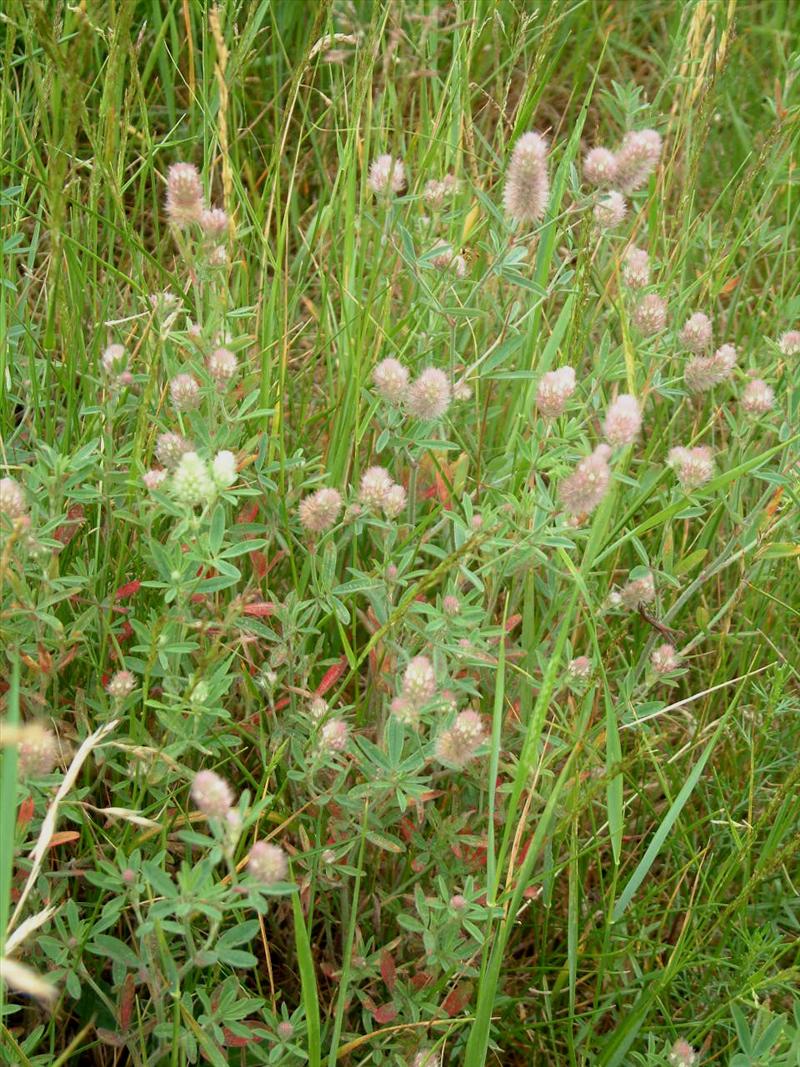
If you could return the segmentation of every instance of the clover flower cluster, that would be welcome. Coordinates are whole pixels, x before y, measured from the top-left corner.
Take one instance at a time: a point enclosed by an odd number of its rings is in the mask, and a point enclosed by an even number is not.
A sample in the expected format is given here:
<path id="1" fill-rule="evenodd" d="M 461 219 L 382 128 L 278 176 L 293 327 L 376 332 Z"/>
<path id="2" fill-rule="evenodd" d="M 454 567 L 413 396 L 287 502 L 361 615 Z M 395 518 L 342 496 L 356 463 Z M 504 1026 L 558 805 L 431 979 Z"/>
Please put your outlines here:
<path id="1" fill-rule="evenodd" d="M 170 166 L 167 174 L 165 206 L 168 221 L 179 230 L 197 229 L 202 239 L 206 260 L 209 266 L 225 266 L 228 261 L 227 252 L 223 242 L 230 229 L 230 218 L 223 209 L 207 204 L 200 173 L 192 163 L 179 162 Z"/>
<path id="2" fill-rule="evenodd" d="M 522 135 L 515 144 L 507 170 L 503 196 L 503 201 L 506 212 L 514 221 L 522 223 L 537 223 L 544 218 L 550 196 L 550 185 L 547 161 L 548 146 L 544 137 L 534 131 Z"/>
<path id="3" fill-rule="evenodd" d="M 233 791 L 229 783 L 214 771 L 202 770 L 195 774 L 190 789 L 190 797 L 196 808 L 209 820 L 213 820 L 222 826 L 228 846 L 232 849 L 238 839 L 241 827 L 241 819 Z M 287 881 L 288 874 L 288 857 L 283 849 L 267 841 L 259 840 L 254 843 L 250 850 L 247 863 L 248 872 L 256 882 L 268 886 Z"/>
<path id="4" fill-rule="evenodd" d="M 390 710 L 400 721 L 414 725 L 418 723 L 421 710 L 434 699 L 437 692 L 437 685 L 435 671 L 431 661 L 426 655 L 419 655 L 412 658 L 407 665 L 403 675 L 399 694 L 392 700 Z"/>
<path id="5" fill-rule="evenodd" d="M 616 187 L 623 193 L 628 195 L 642 188 L 647 182 L 654 171 L 661 157 L 663 145 L 661 136 L 653 128 L 626 132 L 618 149 L 614 151 L 602 146 L 593 147 L 585 156 L 583 171 L 585 179 L 592 185 L 600 187 Z"/>
<path id="6" fill-rule="evenodd" d="M 422 419 L 431 420 L 440 418 L 448 411 L 452 398 L 452 389 L 447 375 L 441 370 L 431 367 L 425 368 L 412 383 L 406 367 L 395 358 L 389 357 L 378 363 L 374 369 L 372 378 L 376 391 L 386 402 L 396 407 L 403 407 L 408 415 Z"/>

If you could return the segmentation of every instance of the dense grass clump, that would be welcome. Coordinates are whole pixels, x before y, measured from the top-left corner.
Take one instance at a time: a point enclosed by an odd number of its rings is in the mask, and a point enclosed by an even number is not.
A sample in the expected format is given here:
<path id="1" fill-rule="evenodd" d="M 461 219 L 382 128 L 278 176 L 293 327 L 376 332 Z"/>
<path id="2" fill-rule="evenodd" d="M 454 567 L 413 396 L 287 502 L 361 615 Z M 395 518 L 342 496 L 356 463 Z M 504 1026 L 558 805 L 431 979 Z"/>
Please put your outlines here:
<path id="1" fill-rule="evenodd" d="M 3 20 L 0 347 L 0 616 L 6 669 L 0 682 L 0 1059 L 17 1065 L 160 1064 L 592 1065 L 797 1064 L 800 1050 L 798 719 L 800 303 L 796 177 L 800 13 L 789 5 L 658 0 L 636 3 L 351 2 L 153 5 L 124 0 L 115 5 L 12 5 Z"/>

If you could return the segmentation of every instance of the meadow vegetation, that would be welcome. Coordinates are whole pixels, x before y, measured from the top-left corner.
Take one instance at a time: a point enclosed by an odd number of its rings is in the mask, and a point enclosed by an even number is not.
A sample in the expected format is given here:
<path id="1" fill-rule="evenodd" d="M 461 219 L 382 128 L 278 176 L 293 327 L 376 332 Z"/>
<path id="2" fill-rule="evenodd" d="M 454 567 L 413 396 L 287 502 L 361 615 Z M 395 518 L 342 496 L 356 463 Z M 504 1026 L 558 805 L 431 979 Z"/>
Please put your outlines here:
<path id="1" fill-rule="evenodd" d="M 784 0 L 536 0 L 334 0 L 9 2 L 0 17 L 0 627 L 5 665 L 0 683 L 0 1060 L 13 1065 L 428 1065 L 794 1065 L 800 1062 L 800 672 L 798 140 L 800 7 Z"/>

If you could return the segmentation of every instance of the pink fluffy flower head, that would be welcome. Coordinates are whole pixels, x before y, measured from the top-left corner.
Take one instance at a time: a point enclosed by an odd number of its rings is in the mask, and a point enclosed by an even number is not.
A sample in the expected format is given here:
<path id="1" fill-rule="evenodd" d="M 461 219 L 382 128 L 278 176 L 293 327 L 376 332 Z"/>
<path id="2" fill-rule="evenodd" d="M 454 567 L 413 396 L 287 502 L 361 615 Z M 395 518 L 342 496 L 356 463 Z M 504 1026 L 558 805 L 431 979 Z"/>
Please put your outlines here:
<path id="1" fill-rule="evenodd" d="M 108 693 L 113 699 L 121 700 L 130 695 L 136 687 L 136 678 L 132 673 L 126 670 L 121 670 L 114 673 L 106 687 Z"/>
<path id="2" fill-rule="evenodd" d="M 655 583 L 651 573 L 643 577 L 631 580 L 619 591 L 620 602 L 625 609 L 632 611 L 652 603 L 655 599 Z"/>
<path id="3" fill-rule="evenodd" d="M 668 463 L 676 472 L 679 481 L 683 489 L 688 491 L 696 488 L 708 482 L 714 474 L 714 462 L 712 449 L 707 446 L 700 446 L 689 448 L 679 446 L 671 449 L 668 454 Z"/>
<path id="4" fill-rule="evenodd" d="M 550 418 L 556 417 L 562 413 L 568 400 L 574 392 L 576 387 L 576 377 L 574 369 L 570 366 L 566 366 L 543 374 L 538 384 L 536 401 L 538 409 L 543 416 Z"/>
<path id="5" fill-rule="evenodd" d="M 436 740 L 435 754 L 438 761 L 454 769 L 462 769 L 471 761 L 485 738 L 483 723 L 480 714 L 472 709 L 467 709 L 458 715 L 452 727 L 442 732 Z"/>
<path id="6" fill-rule="evenodd" d="M 238 368 L 238 361 L 234 352 L 224 347 L 219 347 L 212 351 L 207 360 L 207 369 L 210 376 L 219 387 L 226 386 L 236 375 Z"/>
<path id="7" fill-rule="evenodd" d="M 218 239 L 224 237 L 228 232 L 230 225 L 230 220 L 228 215 L 222 208 L 215 207 L 201 211 L 199 221 L 202 229 L 206 236 Z"/>
<path id="8" fill-rule="evenodd" d="M 608 460 L 612 450 L 606 443 L 597 446 L 591 454 L 579 462 L 573 472 L 560 483 L 559 496 L 566 512 L 574 516 L 587 515 L 597 507 L 605 496 L 610 484 L 611 475 Z"/>
<path id="9" fill-rule="evenodd" d="M 199 406 L 201 397 L 199 383 L 191 374 L 181 373 L 171 380 L 169 387 L 171 400 L 176 410 L 183 411 L 195 409 Z"/>
<path id="10" fill-rule="evenodd" d="M 737 356 L 735 347 L 731 344 L 724 344 L 710 357 L 696 356 L 687 363 L 685 370 L 685 381 L 691 392 L 700 393 L 711 389 L 730 378 L 736 364 Z"/>
<path id="11" fill-rule="evenodd" d="M 159 489 L 168 476 L 168 471 L 163 468 L 154 468 L 145 472 L 142 478 L 143 484 L 148 491 L 153 491 Z"/>
<path id="12" fill-rule="evenodd" d="M 636 305 L 632 314 L 632 320 L 637 329 L 645 336 L 652 336 L 661 332 L 665 327 L 667 319 L 667 303 L 659 294 L 651 293 L 642 297 Z"/>
<path id="13" fill-rule="evenodd" d="M 642 288 L 648 285 L 650 280 L 650 263 L 648 253 L 643 249 L 633 246 L 628 248 L 625 254 L 623 264 L 623 279 L 630 288 Z"/>
<path id="14" fill-rule="evenodd" d="M 193 444 L 177 433 L 169 432 L 159 435 L 156 443 L 155 452 L 157 459 L 168 469 L 174 469 L 185 454 L 194 450 Z"/>
<path id="15" fill-rule="evenodd" d="M 679 665 L 679 657 L 673 645 L 668 643 L 663 643 L 654 650 L 651 655 L 651 665 L 656 674 L 661 675 L 667 674 L 677 669 Z"/>
<path id="16" fill-rule="evenodd" d="M 642 417 L 639 403 L 635 397 L 629 394 L 620 394 L 609 406 L 603 426 L 604 434 L 611 445 L 626 445 L 635 441 L 641 429 Z"/>
<path id="17" fill-rule="evenodd" d="M 571 678 L 578 680 L 585 680 L 591 675 L 593 668 L 592 661 L 586 656 L 579 656 L 572 659 L 568 664 L 567 671 Z"/>
<path id="18" fill-rule="evenodd" d="M 741 400 L 742 407 L 748 414 L 755 415 L 765 414 L 773 408 L 775 397 L 773 389 L 762 379 L 754 378 L 748 382 L 743 392 Z"/>
<path id="19" fill-rule="evenodd" d="M 17 481 L 9 477 L 3 477 L 0 481 L 0 513 L 12 521 L 26 515 L 28 510 L 24 491 Z"/>
<path id="20" fill-rule="evenodd" d="M 22 728 L 20 739 L 17 744 L 19 777 L 23 780 L 29 778 L 39 778 L 50 774 L 55 767 L 59 757 L 59 745 L 52 731 L 38 723 L 33 723 Z"/>
<path id="21" fill-rule="evenodd" d="M 597 200 L 593 210 L 593 216 L 597 227 L 601 230 L 612 229 L 620 225 L 625 219 L 627 212 L 627 204 L 622 194 L 614 190 Z"/>
<path id="22" fill-rule="evenodd" d="M 682 328 L 679 334 L 679 340 L 688 350 L 696 354 L 700 354 L 708 349 L 712 345 L 713 331 L 711 321 L 704 312 L 696 312 L 691 315 Z"/>
<path id="23" fill-rule="evenodd" d="M 628 194 L 643 187 L 657 166 L 662 150 L 662 138 L 655 130 L 647 129 L 639 131 L 631 131 L 624 136 L 621 146 L 616 155 L 617 169 L 616 180 L 621 190 Z"/>
<path id="24" fill-rule="evenodd" d="M 305 497 L 301 502 L 298 509 L 300 521 L 305 530 L 312 534 L 320 534 L 334 526 L 342 509 L 342 497 L 336 489 L 324 487 Z"/>
<path id="25" fill-rule="evenodd" d="M 428 703 L 436 693 L 436 678 L 433 665 L 428 657 L 424 655 L 418 655 L 411 659 L 405 669 L 402 680 L 401 695 L 412 707 L 417 709 Z"/>
<path id="26" fill-rule="evenodd" d="M 207 817 L 221 819 L 226 817 L 233 806 L 234 802 L 232 791 L 228 782 L 212 770 L 202 770 L 195 775 L 190 791 L 191 798 L 196 807 Z"/>
<path id="27" fill-rule="evenodd" d="M 362 505 L 373 510 L 381 510 L 384 506 L 394 483 L 388 472 L 382 466 L 372 466 L 365 471 L 360 480 L 359 493 L 359 500 Z"/>
<path id="28" fill-rule="evenodd" d="M 115 343 L 110 345 L 105 349 L 101 358 L 102 367 L 104 372 L 109 375 L 114 375 L 118 374 L 125 369 L 126 359 L 126 351 L 123 345 Z"/>
<path id="29" fill-rule="evenodd" d="M 782 334 L 779 340 L 779 346 L 782 353 L 787 356 L 800 354 L 800 331 L 796 330 L 790 330 Z"/>
<path id="30" fill-rule="evenodd" d="M 319 746 L 321 751 L 334 752 L 341 752 L 346 748 L 349 736 L 349 725 L 341 718 L 332 718 L 323 724 L 320 730 Z"/>
<path id="31" fill-rule="evenodd" d="M 415 417 L 423 419 L 436 419 L 441 417 L 446 413 L 451 401 L 451 387 L 447 376 L 440 369 L 429 367 L 422 371 L 418 378 L 412 383 L 407 392 L 405 402 L 408 413 Z"/>
<path id="32" fill-rule="evenodd" d="M 398 406 L 405 396 L 408 387 L 409 377 L 408 369 L 395 358 L 388 357 L 377 364 L 373 371 L 372 378 L 377 393 L 387 402 Z"/>
<path id="33" fill-rule="evenodd" d="M 601 146 L 590 149 L 584 160 L 583 173 L 586 181 L 595 186 L 606 186 L 614 183 L 617 173 L 617 160 L 613 152 Z"/>
<path id="34" fill-rule="evenodd" d="M 504 207 L 509 217 L 519 222 L 538 222 L 543 219 L 549 199 L 550 187 L 547 163 L 547 143 L 544 137 L 534 131 L 522 135 L 515 144 L 507 170 L 503 195 Z"/>
<path id="35" fill-rule="evenodd" d="M 203 188 L 199 173 L 194 165 L 186 163 L 176 163 L 169 167 L 167 178 L 166 209 L 169 220 L 176 225 L 182 226 L 199 221 L 205 208 Z"/>
<path id="36" fill-rule="evenodd" d="M 375 159 L 370 167 L 368 178 L 368 184 L 371 190 L 377 195 L 386 197 L 392 193 L 398 194 L 405 190 L 406 180 L 404 164 L 400 159 L 395 159 L 389 154 L 383 154 Z"/>
<path id="37" fill-rule="evenodd" d="M 255 880 L 264 885 L 271 885 L 285 881 L 288 875 L 288 858 L 283 849 L 266 841 L 257 841 L 252 847 L 248 860 L 248 870 Z"/>
<path id="38" fill-rule="evenodd" d="M 694 1048 L 683 1038 L 679 1038 L 673 1044 L 668 1057 L 671 1067 L 695 1067 L 698 1061 L 698 1055 Z"/>

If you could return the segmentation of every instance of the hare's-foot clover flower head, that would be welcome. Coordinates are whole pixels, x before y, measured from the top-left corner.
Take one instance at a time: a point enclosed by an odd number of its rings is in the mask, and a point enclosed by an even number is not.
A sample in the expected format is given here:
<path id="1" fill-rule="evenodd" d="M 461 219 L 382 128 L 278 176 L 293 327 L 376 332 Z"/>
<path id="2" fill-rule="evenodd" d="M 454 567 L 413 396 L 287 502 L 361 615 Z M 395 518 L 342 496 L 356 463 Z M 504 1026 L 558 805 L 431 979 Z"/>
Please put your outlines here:
<path id="1" fill-rule="evenodd" d="M 677 669 L 679 665 L 679 657 L 673 645 L 668 643 L 663 643 L 654 650 L 651 655 L 651 665 L 656 674 L 661 675 L 667 674 Z"/>
<path id="2" fill-rule="evenodd" d="M 626 445 L 635 441 L 640 431 L 642 420 L 640 407 L 636 398 L 629 394 L 620 394 L 614 402 L 609 406 L 603 426 L 604 433 L 608 441 L 613 445 Z"/>
<path id="3" fill-rule="evenodd" d="M 643 249 L 633 246 L 628 248 L 624 256 L 622 272 L 625 283 L 631 288 L 642 288 L 648 285 L 650 280 L 650 263 L 648 253 Z"/>
<path id="4" fill-rule="evenodd" d="M 574 369 L 570 366 L 565 366 L 555 370 L 544 373 L 538 384 L 536 403 L 538 409 L 543 416 L 550 418 L 556 417 L 562 413 L 568 400 L 574 392 L 576 387 L 576 377 Z"/>
<path id="5" fill-rule="evenodd" d="M 620 602 L 623 608 L 630 611 L 636 610 L 651 603 L 655 600 L 655 584 L 652 574 L 647 574 L 646 576 L 629 581 L 619 592 Z"/>
<path id="6" fill-rule="evenodd" d="M 449 594 L 444 596 L 442 603 L 442 608 L 445 614 L 451 617 L 457 616 L 461 610 L 461 604 L 459 598 L 455 595 Z"/>
<path id="7" fill-rule="evenodd" d="M 668 454 L 668 463 L 675 471 L 682 488 L 687 491 L 697 488 L 710 480 L 714 472 L 714 462 L 712 449 L 707 446 L 698 446 L 691 448 L 679 446 L 671 449 Z"/>
<path id="8" fill-rule="evenodd" d="M 443 245 L 438 247 L 437 253 L 431 258 L 430 262 L 432 266 L 441 271 L 450 269 L 460 278 L 465 277 L 468 269 L 466 259 L 461 255 L 455 253 L 450 245 Z"/>
<path id="9" fill-rule="evenodd" d="M 397 518 L 405 510 L 407 503 L 407 494 L 405 488 L 399 484 L 395 483 L 391 487 L 386 495 L 382 508 L 384 515 L 389 519 Z"/>
<path id="10" fill-rule="evenodd" d="M 173 405 L 177 411 L 184 411 L 196 409 L 200 405 L 201 395 L 200 386 L 198 382 L 190 373 L 181 373 L 171 380 L 169 387 L 170 395 Z"/>
<path id="11" fill-rule="evenodd" d="M 406 367 L 396 359 L 388 357 L 377 364 L 373 371 L 372 379 L 378 394 L 387 402 L 394 405 L 399 405 L 406 395 L 409 381 L 409 373 Z"/>
<path id="12" fill-rule="evenodd" d="M 411 700 L 404 696 L 396 696 L 390 703 L 390 713 L 401 722 L 411 725 L 416 725 L 419 721 L 419 709 Z"/>
<path id="13" fill-rule="evenodd" d="M 265 841 L 258 841 L 252 847 L 248 861 L 248 871 L 257 882 L 266 885 L 271 885 L 285 881 L 288 875 L 288 857 L 282 848 Z"/>
<path id="14" fill-rule="evenodd" d="M 375 159 L 370 167 L 368 178 L 368 184 L 370 188 L 376 195 L 385 197 L 392 193 L 398 194 L 403 192 L 406 186 L 406 178 L 404 164 L 400 159 L 395 159 L 389 154 L 383 154 Z"/>
<path id="15" fill-rule="evenodd" d="M 332 718 L 323 724 L 320 730 L 319 747 L 321 751 L 334 752 L 341 752 L 346 748 L 349 736 L 349 726 L 342 718 Z"/>
<path id="16" fill-rule="evenodd" d="M 447 198 L 451 196 L 457 189 L 458 183 L 454 175 L 448 174 L 441 180 L 431 179 L 426 182 L 423 192 L 423 198 L 425 203 L 431 207 L 436 208 L 441 208 Z"/>
<path id="17" fill-rule="evenodd" d="M 120 344 L 115 343 L 110 345 L 105 349 L 101 358 L 101 362 L 103 370 L 107 375 L 112 376 L 120 374 L 125 369 L 126 359 L 126 351 L 124 346 Z"/>
<path id="18" fill-rule="evenodd" d="M 547 143 L 544 137 L 534 131 L 522 135 L 515 144 L 507 171 L 503 196 L 505 212 L 514 220 L 520 222 L 538 222 L 543 219 L 549 199 L 550 187 L 547 160 Z"/>
<path id="19" fill-rule="evenodd" d="M 711 347 L 713 336 L 713 328 L 709 318 L 704 312 L 695 312 L 689 317 L 679 333 L 679 339 L 682 345 L 694 354 L 699 355 Z"/>
<path id="20" fill-rule="evenodd" d="M 639 131 L 631 131 L 624 136 L 620 149 L 616 154 L 617 169 L 616 181 L 623 192 L 629 194 L 643 187 L 657 166 L 662 150 L 662 138 L 655 130 L 647 129 Z"/>
<path id="21" fill-rule="evenodd" d="M 434 696 L 436 692 L 436 678 L 433 665 L 428 657 L 424 655 L 418 655 L 410 660 L 405 669 L 402 680 L 401 691 L 401 696 L 417 709 L 429 702 Z"/>
<path id="22" fill-rule="evenodd" d="M 584 680 L 591 675 L 593 668 L 592 662 L 588 656 L 578 656 L 569 661 L 567 672 L 570 677 L 575 680 Z"/>
<path id="23" fill-rule="evenodd" d="M 800 354 L 800 331 L 796 330 L 792 330 L 783 333 L 779 340 L 779 346 L 782 353 L 787 356 Z"/>
<path id="24" fill-rule="evenodd" d="M 181 458 L 173 474 L 171 484 L 173 496 L 180 502 L 191 507 L 210 504 L 216 496 L 216 487 L 207 462 L 194 452 L 186 452 Z"/>
<path id="25" fill-rule="evenodd" d="M 228 232 L 230 225 L 230 220 L 228 215 L 223 209 L 216 207 L 203 210 L 200 215 L 199 220 L 200 225 L 205 235 L 209 237 L 218 239 L 224 237 Z"/>
<path id="26" fill-rule="evenodd" d="M 627 213 L 627 205 L 624 197 L 618 191 L 614 190 L 596 201 L 593 211 L 593 215 L 596 225 L 599 230 L 613 229 L 623 222 Z"/>
<path id="27" fill-rule="evenodd" d="M 236 355 L 226 347 L 217 347 L 209 356 L 207 360 L 207 369 L 210 376 L 219 387 L 225 387 L 235 376 L 238 369 L 238 361 Z"/>
<path id="28" fill-rule="evenodd" d="M 106 690 L 111 697 L 116 700 L 123 700 L 135 690 L 136 686 L 136 677 L 129 671 L 125 670 L 121 670 L 114 673 L 107 685 Z"/>
<path id="29" fill-rule="evenodd" d="M 301 524 L 308 533 L 315 534 L 320 534 L 334 526 L 343 507 L 341 495 L 336 489 L 324 487 L 312 493 L 304 498 L 299 505 L 298 511 Z"/>
<path id="30" fill-rule="evenodd" d="M 418 378 L 412 383 L 407 392 L 405 402 L 407 412 L 412 416 L 422 419 L 436 419 L 441 417 L 446 413 L 451 401 L 451 388 L 447 375 L 442 371 L 436 368 L 429 367 L 422 371 Z"/>
<path id="31" fill-rule="evenodd" d="M 359 499 L 362 505 L 373 510 L 383 510 L 394 483 L 388 472 L 382 466 L 372 466 L 365 471 L 361 478 L 359 489 Z"/>
<path id="32" fill-rule="evenodd" d="M 169 220 L 180 227 L 200 221 L 205 206 L 203 189 L 199 172 L 194 165 L 186 163 L 177 163 L 170 166 L 167 177 L 166 210 Z"/>
<path id="33" fill-rule="evenodd" d="M 17 744 L 18 756 L 18 771 L 21 780 L 43 777 L 51 773 L 55 767 L 59 757 L 59 745 L 52 731 L 38 723 L 33 723 L 23 727 Z"/>
<path id="34" fill-rule="evenodd" d="M 155 451 L 156 457 L 163 466 L 171 470 L 175 468 L 186 453 L 194 450 L 193 444 L 177 433 L 168 432 L 159 435 L 156 444 Z"/>
<path id="35" fill-rule="evenodd" d="M 743 392 L 741 401 L 743 409 L 750 415 L 762 415 L 773 409 L 775 397 L 773 389 L 762 379 L 754 378 L 748 382 Z"/>
<path id="36" fill-rule="evenodd" d="M 579 462 L 572 474 L 563 480 L 559 487 L 559 496 L 565 510 L 571 515 L 576 516 L 587 515 L 597 507 L 605 496 L 610 484 L 611 475 L 608 460 L 612 450 L 608 445 L 602 444 L 597 446 L 591 454 Z"/>
<path id="37" fill-rule="evenodd" d="M 228 488 L 236 482 L 237 478 L 237 462 L 234 453 L 228 450 L 222 450 L 216 454 L 211 466 L 211 475 L 216 487 L 220 489 Z"/>
<path id="38" fill-rule="evenodd" d="M 145 472 L 142 477 L 142 481 L 145 487 L 149 491 L 158 490 L 165 481 L 169 472 L 163 468 L 154 468 Z"/>
<path id="39" fill-rule="evenodd" d="M 709 357 L 697 356 L 690 360 L 685 369 L 685 382 L 692 393 L 701 393 L 709 390 L 729 379 L 736 365 L 737 355 L 735 346 L 731 344 L 724 344 L 717 349 L 713 356 Z"/>
<path id="40" fill-rule="evenodd" d="M 635 307 L 632 314 L 632 321 L 639 331 L 646 336 L 652 336 L 658 334 L 665 328 L 667 319 L 667 303 L 659 294 L 651 293 L 642 297 Z"/>
<path id="41" fill-rule="evenodd" d="M 3 477 L 0 481 L 0 514 L 4 515 L 10 520 L 21 518 L 26 515 L 28 510 L 24 491 L 17 481 L 9 477 Z"/>
<path id="42" fill-rule="evenodd" d="M 698 1061 L 698 1054 L 690 1044 L 684 1039 L 680 1038 L 675 1041 L 669 1054 L 669 1061 L 672 1067 L 695 1067 Z"/>
<path id="43" fill-rule="evenodd" d="M 438 761 L 454 769 L 462 769 L 472 760 L 485 737 L 484 728 L 480 715 L 472 709 L 468 709 L 458 715 L 453 726 L 440 734 L 435 743 L 435 754 Z"/>
<path id="44" fill-rule="evenodd" d="M 190 792 L 193 803 L 206 817 L 221 819 L 226 817 L 234 805 L 234 797 L 229 783 L 215 772 L 210 770 L 202 770 L 195 775 L 192 783 Z"/>
<path id="45" fill-rule="evenodd" d="M 410 1067 L 442 1067 L 442 1056 L 440 1051 L 432 1048 L 417 1051 L 410 1063 Z"/>
<path id="46" fill-rule="evenodd" d="M 617 160 L 613 152 L 607 148 L 599 146 L 589 150 L 584 159 L 583 173 L 587 182 L 594 186 L 608 186 L 614 183 L 617 173 Z"/>

